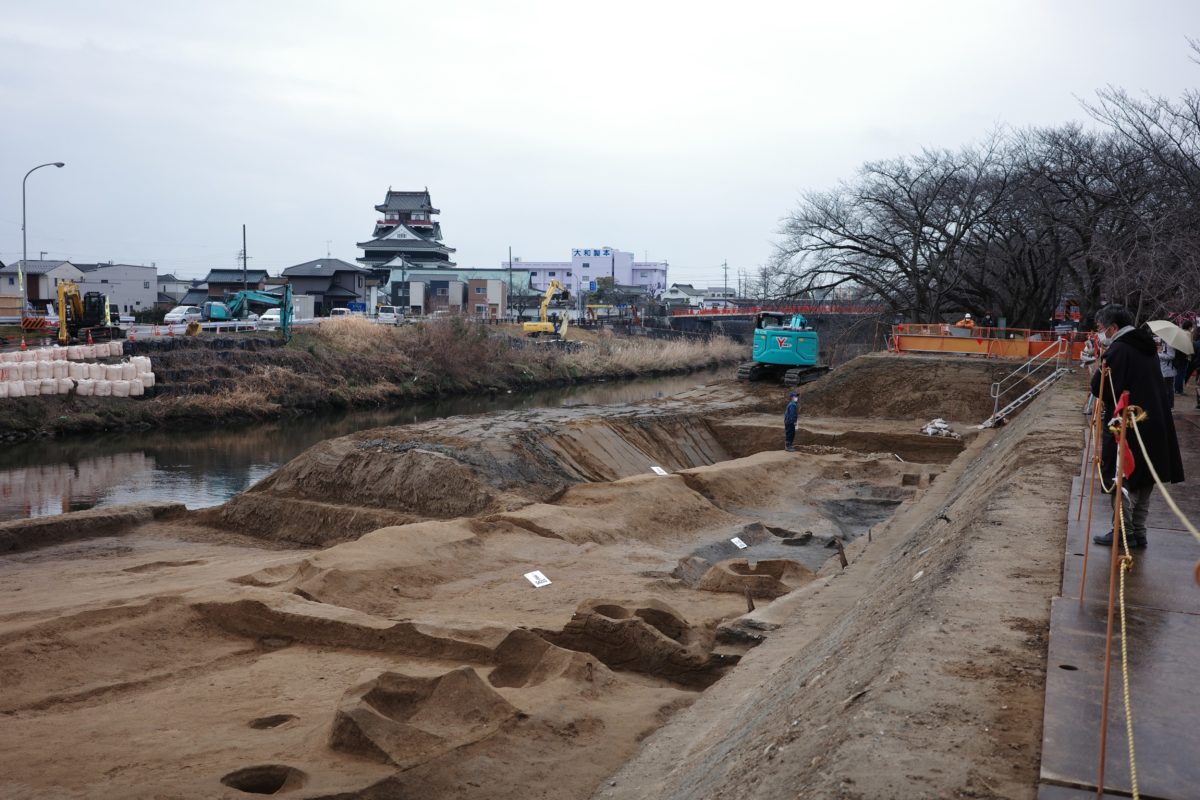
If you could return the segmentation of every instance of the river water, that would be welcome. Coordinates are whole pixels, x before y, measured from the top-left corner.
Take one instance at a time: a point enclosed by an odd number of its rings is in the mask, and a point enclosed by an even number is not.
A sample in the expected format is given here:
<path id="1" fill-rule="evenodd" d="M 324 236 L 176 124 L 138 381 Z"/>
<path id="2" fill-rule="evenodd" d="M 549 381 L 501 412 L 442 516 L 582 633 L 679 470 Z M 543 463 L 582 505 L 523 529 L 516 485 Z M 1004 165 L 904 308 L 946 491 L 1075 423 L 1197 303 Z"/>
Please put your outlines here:
<path id="1" fill-rule="evenodd" d="M 651 398 L 671 395 L 716 379 L 715 373 L 704 372 L 682 376 L 584 385 L 522 393 L 465 396 L 385 410 L 358 411 L 214 431 L 150 432 L 91 435 L 0 446 L 0 521 L 40 516 L 147 500 L 175 500 L 195 509 L 219 504 L 250 487 L 311 446 L 324 440 L 366 429 L 458 415 L 542 407 L 634 403 Z"/>

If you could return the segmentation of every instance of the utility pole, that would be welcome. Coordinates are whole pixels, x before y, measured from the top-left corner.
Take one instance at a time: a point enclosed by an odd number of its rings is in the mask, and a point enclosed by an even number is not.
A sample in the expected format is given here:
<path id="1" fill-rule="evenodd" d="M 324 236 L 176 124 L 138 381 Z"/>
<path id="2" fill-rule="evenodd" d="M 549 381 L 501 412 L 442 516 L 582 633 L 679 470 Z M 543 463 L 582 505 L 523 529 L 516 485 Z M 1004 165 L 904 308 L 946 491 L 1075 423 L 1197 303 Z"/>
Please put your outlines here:
<path id="1" fill-rule="evenodd" d="M 508 305 L 511 305 L 513 293 L 513 275 L 512 252 L 511 244 L 508 248 L 508 270 L 509 276 L 508 299 Z M 506 305 L 506 314 L 508 310 Z"/>
<path id="2" fill-rule="evenodd" d="M 331 257 L 331 241 L 333 240 L 326 240 L 327 248 L 327 258 Z"/>
<path id="3" fill-rule="evenodd" d="M 246 225 L 242 224 L 243 244 L 242 252 L 243 272 L 243 291 L 248 288 L 247 264 L 246 235 Z"/>
<path id="4" fill-rule="evenodd" d="M 727 308 L 729 304 L 728 295 L 728 267 L 727 260 L 723 262 L 724 278 L 724 306 Z"/>

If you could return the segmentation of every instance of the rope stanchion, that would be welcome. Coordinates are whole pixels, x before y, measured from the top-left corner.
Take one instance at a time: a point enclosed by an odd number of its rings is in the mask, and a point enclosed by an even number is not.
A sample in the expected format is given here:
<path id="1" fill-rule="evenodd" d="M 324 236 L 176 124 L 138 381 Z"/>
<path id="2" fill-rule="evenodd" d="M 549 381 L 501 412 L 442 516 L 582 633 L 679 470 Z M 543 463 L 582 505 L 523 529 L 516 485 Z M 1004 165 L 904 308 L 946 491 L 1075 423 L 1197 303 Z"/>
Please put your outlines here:
<path id="1" fill-rule="evenodd" d="M 1103 796 L 1107 738 L 1114 616 L 1114 601 L 1117 595 L 1118 583 L 1118 565 L 1132 562 L 1125 533 L 1123 493 L 1124 485 L 1124 454 L 1127 448 L 1126 436 L 1131 415 L 1143 413 L 1138 406 L 1128 406 L 1121 411 L 1116 460 L 1117 467 L 1113 490 L 1114 494 L 1113 513 L 1113 533 L 1120 531 L 1120 544 L 1125 550 L 1125 556 L 1119 555 L 1117 537 L 1113 537 L 1110 565 L 1110 579 L 1105 646 L 1097 779 L 1097 796 Z M 1127 661 L 1124 657 L 1126 645 L 1123 598 L 1120 612 L 1122 628 L 1123 673 L 1126 703 L 1126 718 L 1131 764 L 1131 777 L 1134 799 L 1139 798 L 1136 782 L 1136 771 L 1133 761 L 1132 725 L 1128 705 L 1128 682 Z M 1123 597 L 1124 573 L 1122 569 L 1121 582 Z"/>
<path id="2" fill-rule="evenodd" d="M 1090 472 L 1088 492 L 1088 510 L 1087 521 L 1084 533 L 1084 551 L 1080 582 L 1079 597 L 1082 606 L 1085 598 L 1085 585 L 1090 549 L 1095 486 L 1095 480 L 1101 469 L 1101 453 L 1103 429 L 1102 422 L 1103 404 L 1102 400 L 1108 372 L 1107 368 L 1102 368 L 1100 378 L 1099 395 L 1093 405 L 1092 440 L 1092 453 L 1093 468 Z M 1081 503 L 1082 501 L 1082 484 L 1081 486 Z"/>

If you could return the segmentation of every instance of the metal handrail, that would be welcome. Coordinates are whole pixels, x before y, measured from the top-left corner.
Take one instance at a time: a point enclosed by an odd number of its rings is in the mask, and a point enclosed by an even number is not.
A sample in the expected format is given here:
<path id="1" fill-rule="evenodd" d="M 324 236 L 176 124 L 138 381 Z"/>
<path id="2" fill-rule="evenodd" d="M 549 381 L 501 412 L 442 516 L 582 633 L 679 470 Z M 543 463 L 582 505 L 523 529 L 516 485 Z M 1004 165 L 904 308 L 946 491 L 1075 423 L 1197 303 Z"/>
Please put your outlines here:
<path id="1" fill-rule="evenodd" d="M 1051 343 L 999 381 L 993 382 L 990 391 L 990 395 L 994 400 L 993 419 L 1000 410 L 1000 398 L 1017 386 L 1024 380 L 1032 376 L 1053 361 L 1055 373 L 1062 367 L 1062 361 L 1069 351 L 1069 342 L 1065 339 L 1058 339 Z"/>

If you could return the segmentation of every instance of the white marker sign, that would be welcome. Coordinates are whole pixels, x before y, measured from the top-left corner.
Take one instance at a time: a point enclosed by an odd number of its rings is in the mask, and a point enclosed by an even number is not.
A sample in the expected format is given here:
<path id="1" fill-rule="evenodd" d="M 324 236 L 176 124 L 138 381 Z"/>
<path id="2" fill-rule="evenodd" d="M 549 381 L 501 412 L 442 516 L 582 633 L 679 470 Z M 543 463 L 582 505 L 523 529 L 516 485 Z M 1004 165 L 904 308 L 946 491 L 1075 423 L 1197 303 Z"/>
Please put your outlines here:
<path id="1" fill-rule="evenodd" d="M 669 473 L 664 469 L 659 466 L 651 466 L 652 471 L 661 476 L 667 476 Z"/>
<path id="2" fill-rule="evenodd" d="M 744 549 L 749 546 L 739 537 L 735 537 L 730 540 L 738 549 Z"/>
<path id="3" fill-rule="evenodd" d="M 524 574 L 524 576 L 536 589 L 551 584 L 551 581 L 540 571 L 534 571 Z"/>

